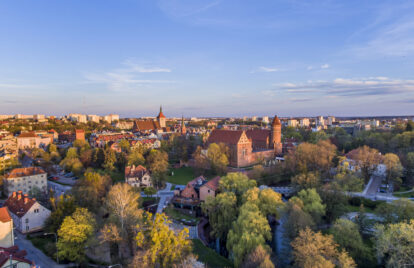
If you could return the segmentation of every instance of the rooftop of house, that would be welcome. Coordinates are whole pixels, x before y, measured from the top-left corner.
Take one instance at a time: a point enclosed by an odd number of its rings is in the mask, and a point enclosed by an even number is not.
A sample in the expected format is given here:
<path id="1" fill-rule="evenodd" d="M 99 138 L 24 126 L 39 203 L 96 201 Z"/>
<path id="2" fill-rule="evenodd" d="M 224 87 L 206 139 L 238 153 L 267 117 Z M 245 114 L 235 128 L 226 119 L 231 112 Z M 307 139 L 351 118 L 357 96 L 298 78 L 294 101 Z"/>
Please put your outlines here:
<path id="1" fill-rule="evenodd" d="M 33 132 L 23 132 L 25 133 L 21 133 L 18 137 L 19 138 L 32 138 L 39 137 Z"/>
<path id="2" fill-rule="evenodd" d="M 217 176 L 212 179 L 204 183 L 203 187 L 205 186 L 209 188 L 214 191 L 216 191 L 217 190 L 219 186 L 220 176 Z"/>
<path id="3" fill-rule="evenodd" d="M 5 176 L 5 178 L 9 179 L 10 178 L 15 178 L 27 176 L 31 176 L 40 174 L 44 174 L 46 173 L 42 168 L 38 167 L 28 167 L 24 168 L 17 168 L 13 169 L 10 173 Z"/>
<path id="4" fill-rule="evenodd" d="M 22 191 L 17 191 L 19 192 L 13 192 L 6 201 L 4 205 L 4 206 L 8 208 L 9 211 L 20 218 L 24 216 L 36 202 L 37 202 L 35 198 L 29 198 L 27 194 L 22 195 Z"/>
<path id="5" fill-rule="evenodd" d="M 7 207 L 3 207 L 1 208 L 0 209 L 0 221 L 4 223 L 7 222 L 11 221 L 11 218 L 9 213 Z"/>
<path id="6" fill-rule="evenodd" d="M 15 261 L 27 263 L 27 264 L 31 265 L 33 264 L 32 261 L 28 260 L 29 259 L 24 258 L 27 254 L 28 253 L 24 250 L 19 250 L 18 246 L 11 246 L 13 247 L 6 248 L 0 247 L 0 267 L 4 267 L 2 266 L 7 263 L 10 259 L 10 257 Z"/>
<path id="7" fill-rule="evenodd" d="M 141 165 L 136 166 L 132 165 L 134 166 L 127 166 L 125 169 L 125 177 L 130 178 L 137 178 L 135 177 L 141 178 L 145 173 L 146 175 L 147 169 Z"/>

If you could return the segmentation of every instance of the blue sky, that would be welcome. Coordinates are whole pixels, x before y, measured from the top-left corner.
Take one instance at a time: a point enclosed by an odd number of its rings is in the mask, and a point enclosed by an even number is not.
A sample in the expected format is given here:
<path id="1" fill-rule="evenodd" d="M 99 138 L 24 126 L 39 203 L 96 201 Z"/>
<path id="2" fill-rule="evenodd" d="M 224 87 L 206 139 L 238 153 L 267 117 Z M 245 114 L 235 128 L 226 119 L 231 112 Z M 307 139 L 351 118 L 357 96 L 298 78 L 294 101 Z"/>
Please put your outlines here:
<path id="1" fill-rule="evenodd" d="M 226 116 L 261 115 L 300 116 L 331 115 L 341 116 L 354 115 L 391 115 L 414 114 L 414 1 L 312 0 L 241 0 L 88 0 L 54 1 L 42 0 L 0 0 L 0 114 L 35 113 L 63 115 L 72 112 L 95 114 L 117 113 L 124 117 L 155 115 L 161 103 L 167 116 Z"/>

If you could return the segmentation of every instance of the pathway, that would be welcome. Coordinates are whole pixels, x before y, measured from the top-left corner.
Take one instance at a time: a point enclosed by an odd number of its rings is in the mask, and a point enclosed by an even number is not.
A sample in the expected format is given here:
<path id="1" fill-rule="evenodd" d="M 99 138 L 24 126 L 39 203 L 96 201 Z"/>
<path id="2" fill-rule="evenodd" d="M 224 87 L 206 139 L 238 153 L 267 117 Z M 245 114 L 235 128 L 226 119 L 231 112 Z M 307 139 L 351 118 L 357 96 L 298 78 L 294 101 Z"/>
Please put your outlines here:
<path id="1" fill-rule="evenodd" d="M 168 203 L 168 202 L 174 195 L 174 191 L 171 190 L 172 184 L 167 182 L 166 185 L 167 186 L 163 189 L 158 191 L 156 196 L 159 197 L 159 201 L 156 214 L 157 213 L 162 213 L 164 208 L 165 208 Z"/>
<path id="2" fill-rule="evenodd" d="M 23 235 L 17 232 L 15 232 L 15 245 L 17 245 L 18 246 L 20 250 L 26 250 L 27 253 L 26 258 L 30 260 L 35 262 L 37 268 L 47 268 L 62 267 L 66 267 L 63 265 L 59 265 L 53 260 L 49 257 L 45 255 L 42 251 L 34 246 L 30 241 L 25 238 L 25 235 Z"/>

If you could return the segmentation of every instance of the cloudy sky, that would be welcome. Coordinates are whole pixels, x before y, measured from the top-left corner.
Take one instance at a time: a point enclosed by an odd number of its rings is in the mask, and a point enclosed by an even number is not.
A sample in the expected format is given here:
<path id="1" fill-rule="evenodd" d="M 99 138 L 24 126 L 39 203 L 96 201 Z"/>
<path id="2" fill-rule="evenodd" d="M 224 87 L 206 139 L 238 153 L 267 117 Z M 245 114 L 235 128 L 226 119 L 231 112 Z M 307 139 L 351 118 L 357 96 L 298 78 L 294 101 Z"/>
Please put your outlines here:
<path id="1" fill-rule="evenodd" d="M 35 113 L 60 115 L 75 112 L 99 114 L 117 113 L 124 117 L 155 115 L 161 103 L 167 116 L 226 116 L 261 115 L 300 116 L 329 115 L 343 116 L 352 115 L 397 115 L 414 114 L 414 1 L 384 0 L 259 0 L 73 0 L 69 1 L 49 0 L 0 0 L 0 114 Z"/>

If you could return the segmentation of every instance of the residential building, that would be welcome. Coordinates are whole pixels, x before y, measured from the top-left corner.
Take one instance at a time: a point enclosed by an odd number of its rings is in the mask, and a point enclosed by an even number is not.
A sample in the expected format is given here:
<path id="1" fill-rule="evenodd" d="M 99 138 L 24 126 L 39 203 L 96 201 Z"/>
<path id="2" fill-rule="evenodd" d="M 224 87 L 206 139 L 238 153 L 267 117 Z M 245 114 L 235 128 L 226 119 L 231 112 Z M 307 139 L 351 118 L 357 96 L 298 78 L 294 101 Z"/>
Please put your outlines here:
<path id="1" fill-rule="evenodd" d="M 199 197 L 201 201 L 207 201 L 205 200 L 209 197 L 215 197 L 217 194 L 219 185 L 220 177 L 218 176 L 204 183 L 199 189 Z"/>
<path id="2" fill-rule="evenodd" d="M 327 121 L 327 125 L 331 126 L 331 124 L 332 126 L 334 122 L 335 124 L 335 117 L 333 116 L 328 116 Z"/>
<path id="3" fill-rule="evenodd" d="M 51 142 L 51 137 L 47 135 L 43 136 L 36 135 L 34 132 L 24 132 L 26 133 L 21 133 L 17 138 L 17 145 L 18 149 L 39 148 L 46 148 Z"/>
<path id="4" fill-rule="evenodd" d="M 97 115 L 87 115 L 87 121 L 98 123 L 100 122 L 100 119 L 101 117 Z"/>
<path id="5" fill-rule="evenodd" d="M 116 127 L 123 130 L 131 130 L 133 128 L 134 124 L 134 122 L 122 121 L 121 122 L 117 122 L 115 125 L 115 127 Z"/>
<path id="6" fill-rule="evenodd" d="M 83 114 L 71 114 L 73 113 L 69 114 L 69 118 L 72 122 L 73 121 L 81 123 L 86 123 L 87 121 L 87 116 Z"/>
<path id="7" fill-rule="evenodd" d="M 14 246 L 14 240 L 13 225 L 13 221 L 10 215 L 7 207 L 1 207 L 0 210 L 0 247 L 4 248 L 8 248 Z"/>
<path id="8" fill-rule="evenodd" d="M 114 114 L 110 114 L 105 116 L 104 115 L 103 120 L 109 123 L 112 123 L 114 121 L 119 121 L 119 115 Z"/>
<path id="9" fill-rule="evenodd" d="M 140 165 L 138 166 L 133 165 L 131 166 L 127 166 L 125 169 L 125 182 L 129 184 L 134 187 L 148 187 L 152 186 L 152 182 L 150 173 L 148 172 L 146 168 Z"/>
<path id="10" fill-rule="evenodd" d="M 288 126 L 291 127 L 297 127 L 298 123 L 299 122 L 295 119 L 289 119 L 288 122 Z"/>
<path id="11" fill-rule="evenodd" d="M 256 120 L 257 122 L 257 116 L 252 116 L 251 119 L 251 121 L 255 122 Z"/>
<path id="12" fill-rule="evenodd" d="M 35 114 L 34 116 L 33 114 L 33 119 L 39 121 L 44 121 L 46 119 L 45 116 L 46 115 L 39 114 Z"/>
<path id="13" fill-rule="evenodd" d="M 269 117 L 267 116 L 263 116 L 262 118 L 262 122 L 268 124 L 269 122 Z"/>
<path id="14" fill-rule="evenodd" d="M 11 196 L 6 200 L 5 205 L 8 209 L 15 225 L 16 229 L 22 233 L 28 233 L 41 230 L 44 226 L 45 222 L 52 212 L 37 202 L 35 198 L 29 198 L 27 194 L 23 194 L 21 190 L 17 192 L 13 192 Z"/>
<path id="15" fill-rule="evenodd" d="M 0 268 L 30 268 L 35 267 L 33 262 L 25 258 L 26 254 L 28 253 L 24 250 L 19 250 L 18 246 L 14 246 L 6 248 L 0 247 Z"/>
<path id="16" fill-rule="evenodd" d="M 318 116 L 317 119 L 317 125 L 322 126 L 326 125 L 325 124 L 325 121 L 323 116 Z"/>
<path id="17" fill-rule="evenodd" d="M 177 208 L 182 209 L 186 209 L 191 211 L 191 213 L 198 210 L 198 207 L 201 202 L 199 193 L 200 189 L 201 186 L 207 182 L 206 178 L 202 176 L 200 176 L 187 183 L 186 187 L 182 190 L 176 190 L 173 198 L 171 201 L 173 205 Z"/>
<path id="18" fill-rule="evenodd" d="M 5 175 L 3 186 L 4 194 L 8 196 L 13 192 L 18 191 L 22 191 L 23 193 L 27 193 L 31 190 L 36 187 L 42 191 L 46 192 L 47 188 L 47 174 L 42 168 L 38 167 L 28 167 L 24 168 L 15 168 L 9 173 Z"/>
<path id="19" fill-rule="evenodd" d="M 303 127 L 309 127 L 310 123 L 309 118 L 303 118 L 301 119 L 300 120 L 300 126 Z"/>

